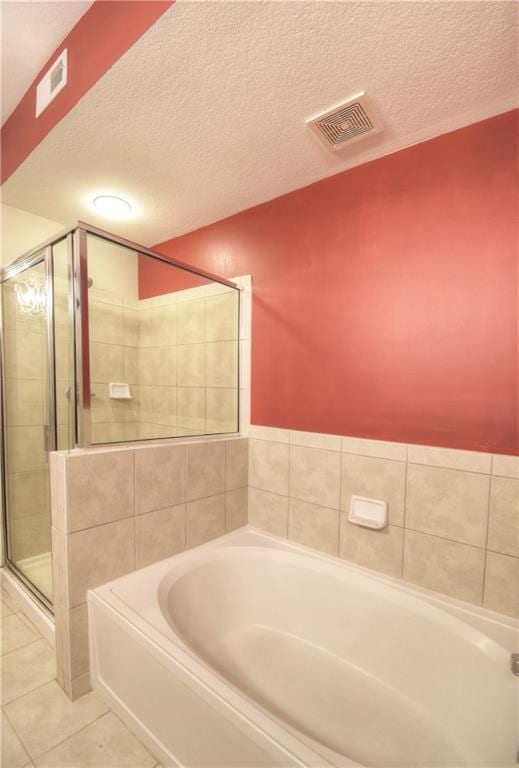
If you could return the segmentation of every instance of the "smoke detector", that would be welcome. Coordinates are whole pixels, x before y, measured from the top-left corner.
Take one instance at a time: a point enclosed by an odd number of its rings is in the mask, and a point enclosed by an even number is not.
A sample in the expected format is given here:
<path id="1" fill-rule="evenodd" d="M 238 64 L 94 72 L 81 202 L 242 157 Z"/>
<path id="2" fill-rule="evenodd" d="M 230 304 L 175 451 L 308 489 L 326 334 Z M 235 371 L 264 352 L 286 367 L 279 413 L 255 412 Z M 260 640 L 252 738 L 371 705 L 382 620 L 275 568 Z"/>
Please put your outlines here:
<path id="1" fill-rule="evenodd" d="M 307 119 L 306 123 L 319 140 L 329 149 L 335 151 L 368 135 L 372 135 L 383 131 L 383 126 L 366 94 L 362 92 L 351 98 Z"/>

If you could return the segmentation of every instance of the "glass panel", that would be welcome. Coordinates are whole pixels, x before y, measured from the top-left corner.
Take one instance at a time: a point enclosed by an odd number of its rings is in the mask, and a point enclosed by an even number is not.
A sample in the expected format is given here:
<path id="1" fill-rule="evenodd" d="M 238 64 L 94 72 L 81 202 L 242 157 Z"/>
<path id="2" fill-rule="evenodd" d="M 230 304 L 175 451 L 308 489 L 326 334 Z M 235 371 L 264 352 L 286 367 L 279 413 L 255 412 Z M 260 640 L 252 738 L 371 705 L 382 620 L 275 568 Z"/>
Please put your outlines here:
<path id="1" fill-rule="evenodd" d="M 89 321 L 92 443 L 236 432 L 238 428 L 239 291 L 89 234 L 87 241 L 89 288 Z"/>
<path id="2" fill-rule="evenodd" d="M 50 602 L 52 598 L 50 504 L 48 455 L 46 444 L 49 427 L 48 421 L 49 403 L 48 340 L 46 309 L 46 281 L 45 264 L 43 260 L 2 284 L 3 343 L 4 349 L 3 383 L 5 404 L 4 421 L 6 494 L 7 502 L 7 557 Z"/>
<path id="3" fill-rule="evenodd" d="M 53 271 L 55 370 L 56 390 L 57 450 L 68 450 L 74 448 L 76 439 L 75 430 L 74 350 L 74 327 L 71 319 L 72 315 L 71 274 L 71 264 L 69 264 L 69 244 L 71 244 L 71 236 L 61 241 L 53 246 Z"/>

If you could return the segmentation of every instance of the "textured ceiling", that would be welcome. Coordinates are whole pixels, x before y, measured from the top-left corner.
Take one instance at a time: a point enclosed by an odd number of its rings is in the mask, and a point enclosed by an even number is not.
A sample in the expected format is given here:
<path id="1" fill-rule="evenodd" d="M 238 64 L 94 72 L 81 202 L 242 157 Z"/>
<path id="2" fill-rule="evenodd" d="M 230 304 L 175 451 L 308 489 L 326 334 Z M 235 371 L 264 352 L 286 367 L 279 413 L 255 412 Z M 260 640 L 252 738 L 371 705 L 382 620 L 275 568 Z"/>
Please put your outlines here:
<path id="1" fill-rule="evenodd" d="M 346 2 L 226 1 L 194 2 L 179 0 L 105 75 L 4 184 L 4 202 L 68 224 L 82 218 L 146 244 L 159 242 L 390 152 L 517 106 L 515 2 Z M 336 153 L 326 151 L 305 126 L 305 118 L 361 90 L 369 93 L 385 125 L 385 132 Z M 110 190 L 138 203 L 139 215 L 127 222 L 108 222 L 91 213 L 86 201 L 90 194 Z"/>
<path id="2" fill-rule="evenodd" d="M 48 59 L 91 4 L 92 0 L 84 2 L 77 0 L 61 0 L 61 2 L 40 2 L 36 0 L 21 2 L 14 0 L 2 0 L 0 6 L 1 22 L 2 26 L 1 41 L 2 125 L 12 112 Z"/>

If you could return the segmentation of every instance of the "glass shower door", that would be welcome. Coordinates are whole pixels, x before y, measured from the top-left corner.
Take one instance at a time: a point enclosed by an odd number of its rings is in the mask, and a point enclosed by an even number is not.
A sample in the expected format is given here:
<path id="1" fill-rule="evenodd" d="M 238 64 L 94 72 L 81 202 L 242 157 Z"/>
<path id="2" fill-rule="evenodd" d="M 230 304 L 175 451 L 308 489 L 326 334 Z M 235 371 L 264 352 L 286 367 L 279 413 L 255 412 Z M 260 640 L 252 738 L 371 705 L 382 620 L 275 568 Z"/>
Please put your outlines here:
<path id="1" fill-rule="evenodd" d="M 49 450 L 54 450 L 56 433 L 53 382 L 49 369 L 52 321 L 52 281 L 50 277 L 50 253 L 48 249 L 31 258 L 25 268 L 14 268 L 2 285 L 2 331 L 3 351 L 2 380 L 4 407 L 3 418 L 6 552 L 8 562 L 49 606 L 52 602 L 51 538 L 49 472 Z"/>

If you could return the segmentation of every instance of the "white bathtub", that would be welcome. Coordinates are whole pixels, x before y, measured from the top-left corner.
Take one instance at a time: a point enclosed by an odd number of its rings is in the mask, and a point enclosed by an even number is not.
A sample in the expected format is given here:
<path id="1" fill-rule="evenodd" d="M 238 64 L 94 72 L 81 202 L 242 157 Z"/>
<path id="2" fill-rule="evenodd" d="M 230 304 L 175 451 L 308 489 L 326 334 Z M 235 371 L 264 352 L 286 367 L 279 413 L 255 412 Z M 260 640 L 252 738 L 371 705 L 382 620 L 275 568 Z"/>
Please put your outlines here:
<path id="1" fill-rule="evenodd" d="M 519 623 L 457 601 L 443 598 L 247 528 L 106 584 L 88 594 L 92 684 L 165 765 L 234 767 L 257 766 L 377 766 L 388 768 L 511 766 L 516 765 L 519 679 L 510 672 L 510 652 L 517 643 Z"/>

